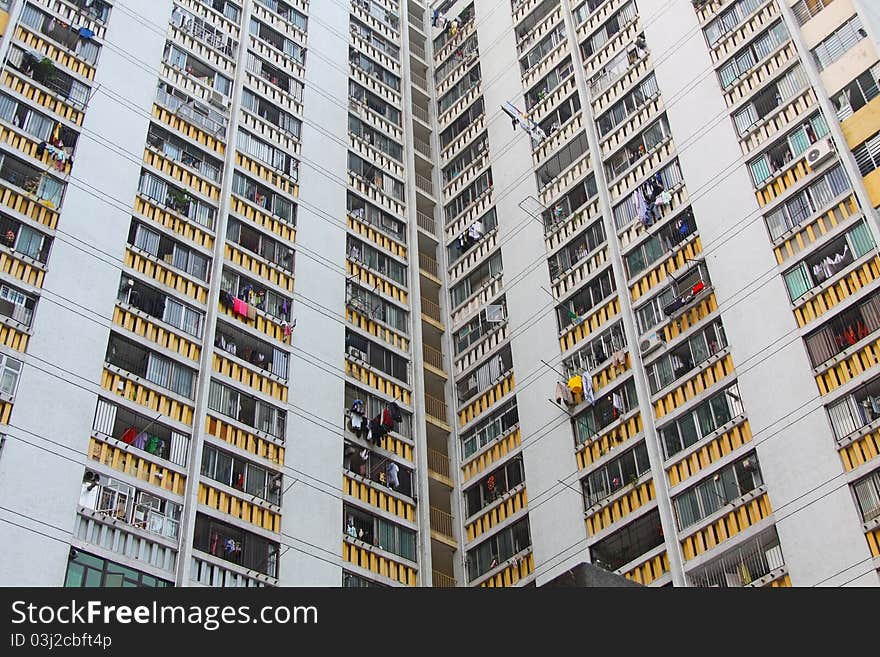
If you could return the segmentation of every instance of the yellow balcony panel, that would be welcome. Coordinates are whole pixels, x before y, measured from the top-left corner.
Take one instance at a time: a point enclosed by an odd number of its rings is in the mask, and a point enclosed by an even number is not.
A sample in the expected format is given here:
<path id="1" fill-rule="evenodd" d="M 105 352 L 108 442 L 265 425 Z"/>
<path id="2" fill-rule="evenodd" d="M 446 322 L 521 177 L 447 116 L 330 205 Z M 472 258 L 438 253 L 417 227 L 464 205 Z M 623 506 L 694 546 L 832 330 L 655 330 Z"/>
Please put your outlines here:
<path id="1" fill-rule="evenodd" d="M 56 229 L 59 215 L 57 211 L 35 200 L 35 198 L 29 195 L 16 190 L 5 187 L 2 180 L 0 183 L 0 204 L 10 209 L 18 212 L 51 229 Z"/>
<path id="2" fill-rule="evenodd" d="M 165 348 L 175 352 L 198 364 L 201 353 L 201 348 L 198 342 L 182 337 L 174 331 L 164 327 L 154 318 L 134 309 L 127 309 L 116 305 L 113 316 L 113 323 L 149 340 Z"/>
<path id="3" fill-rule="evenodd" d="M 269 167 L 237 151 L 235 155 L 236 164 L 243 169 L 250 172 L 282 191 L 284 195 L 295 198 L 298 197 L 299 188 L 298 184 L 292 181 L 286 176 L 279 174 L 277 170 Z"/>
<path id="4" fill-rule="evenodd" d="M 182 294 L 203 304 L 207 301 L 207 287 L 193 281 L 162 263 L 135 252 L 127 247 L 125 257 L 124 264 L 138 272 L 143 274 Z"/>
<path id="5" fill-rule="evenodd" d="M 564 352 L 572 348 L 598 330 L 598 328 L 620 312 L 620 300 L 615 296 L 610 300 L 604 303 L 597 308 L 592 309 L 586 318 L 576 325 L 567 327 L 560 337 L 560 348 Z"/>
<path id="6" fill-rule="evenodd" d="M 374 228 L 373 226 L 354 217 L 350 213 L 347 216 L 347 224 L 349 229 L 366 238 L 378 246 L 406 261 L 407 257 L 407 248 Z"/>
<path id="7" fill-rule="evenodd" d="M 223 355 L 215 353 L 212 360 L 213 371 L 226 376 L 254 390 L 285 404 L 288 399 L 288 388 L 287 383 L 282 381 L 277 377 L 271 375 L 268 370 L 263 373 L 254 370 L 255 366 L 249 367 Z"/>
<path id="8" fill-rule="evenodd" d="M 225 442 L 269 461 L 278 465 L 284 465 L 284 447 L 272 441 L 258 436 L 254 433 L 239 427 L 225 420 L 208 415 L 206 419 L 205 432 Z"/>
<path id="9" fill-rule="evenodd" d="M 39 106 L 81 127 L 84 113 L 67 104 L 60 98 L 51 92 L 42 89 L 33 84 L 26 78 L 7 68 L 0 76 L 0 83 L 18 93 Z"/>
<path id="10" fill-rule="evenodd" d="M 8 12 L 0 10 L 0 35 L 6 34 L 4 33 L 9 23 L 9 19 L 10 17 Z"/>
<path id="11" fill-rule="evenodd" d="M 0 139 L 15 149 L 35 159 L 40 161 L 45 165 L 46 169 L 59 174 L 69 174 L 72 167 L 70 159 L 65 159 L 60 169 L 57 168 L 58 161 L 46 150 L 43 151 L 42 155 L 38 155 L 39 141 L 5 126 L 0 126 Z"/>
<path id="12" fill-rule="evenodd" d="M 781 577 L 772 580 L 764 587 L 769 588 L 787 588 L 792 587 L 790 576 L 786 573 Z"/>
<path id="13" fill-rule="evenodd" d="M 811 170 L 802 158 L 793 166 L 785 170 L 778 175 L 772 178 L 756 192 L 756 197 L 760 206 L 763 207 L 770 203 L 775 199 L 783 194 L 802 179 L 811 174 Z"/>
<path id="14" fill-rule="evenodd" d="M 535 569 L 534 556 L 531 551 L 526 555 L 517 559 L 509 565 L 485 580 L 481 582 L 479 586 L 488 588 L 509 587 L 513 586 L 523 579 L 527 578 Z"/>
<path id="15" fill-rule="evenodd" d="M 348 323 L 365 331 L 391 345 L 405 352 L 409 349 L 409 340 L 401 334 L 385 325 L 375 321 L 370 317 L 349 306 L 346 309 L 345 318 Z"/>
<path id="16" fill-rule="evenodd" d="M 346 562 L 399 582 L 407 586 L 417 586 L 417 571 L 414 567 L 401 563 L 388 557 L 384 553 L 380 554 L 364 544 L 345 537 L 342 546 L 342 557 Z"/>
<path id="17" fill-rule="evenodd" d="M 261 504 L 232 494 L 199 481 L 198 492 L 198 503 L 244 521 L 267 531 L 281 533 L 281 515 L 268 508 L 268 501 Z"/>
<path id="18" fill-rule="evenodd" d="M 143 217 L 158 224 L 195 243 L 209 250 L 213 250 L 214 239 L 212 235 L 193 222 L 188 221 L 161 207 L 144 197 L 139 196 L 135 198 L 134 210 Z"/>
<path id="19" fill-rule="evenodd" d="M 270 283 L 290 292 L 294 290 L 294 278 L 292 274 L 240 248 L 236 245 L 226 242 L 224 249 L 226 260 L 243 268 Z"/>
<path id="20" fill-rule="evenodd" d="M 19 23 L 16 29 L 15 38 L 27 45 L 29 49 L 43 54 L 74 73 L 88 80 L 94 80 L 95 69 L 85 61 L 78 58 L 70 51 L 57 46 L 31 31 L 26 25 Z"/>
<path id="21" fill-rule="evenodd" d="M 822 286 L 819 291 L 808 295 L 808 299 L 797 306 L 794 311 L 799 326 L 802 327 L 829 311 L 842 301 L 880 277 L 880 257 L 875 256 L 859 265 L 826 287 Z"/>
<path id="22" fill-rule="evenodd" d="M 683 247 L 646 273 L 640 276 L 638 280 L 630 287 L 631 300 L 636 301 L 668 279 L 670 274 L 674 274 L 686 265 L 688 260 L 695 260 L 702 252 L 702 244 L 701 239 L 698 235 L 694 237 L 690 237 Z"/>
<path id="23" fill-rule="evenodd" d="M 576 458 L 580 470 L 586 469 L 603 456 L 617 448 L 623 446 L 631 439 L 641 433 L 643 426 L 641 414 L 638 413 L 604 432 L 594 439 L 586 441 L 577 451 Z"/>
<path id="24" fill-rule="evenodd" d="M 878 527 L 866 533 L 866 538 L 873 557 L 880 557 L 880 527 Z"/>
<path id="25" fill-rule="evenodd" d="M 751 526 L 770 516 L 772 512 L 768 495 L 762 491 L 759 496 L 749 499 L 710 524 L 697 531 L 681 541 L 684 559 L 687 561 L 721 544 Z"/>
<path id="26" fill-rule="evenodd" d="M 346 360 L 345 370 L 347 375 L 392 398 L 397 399 L 407 405 L 411 405 L 411 392 L 401 385 L 392 381 L 376 371 L 375 369 L 368 367 Z"/>
<path id="27" fill-rule="evenodd" d="M 0 343 L 15 350 L 23 353 L 26 351 L 29 340 L 30 334 L 20 329 L 5 323 L 0 319 Z"/>
<path id="28" fill-rule="evenodd" d="M 684 456 L 678 455 L 671 457 L 679 459 L 668 467 L 667 475 L 670 487 L 675 486 L 688 479 L 752 440 L 752 434 L 748 420 L 743 419 L 742 421 L 707 443 L 692 451 L 686 452 Z"/>
<path id="29" fill-rule="evenodd" d="M 801 252 L 809 247 L 839 225 L 860 212 L 855 196 L 851 195 L 825 213 L 817 217 L 808 223 L 803 224 L 797 228 L 796 232 L 786 237 L 784 241 L 775 247 L 774 251 L 778 264 L 782 264 L 793 258 Z"/>
<path id="30" fill-rule="evenodd" d="M 285 331 L 280 319 L 276 319 L 257 309 L 255 319 L 252 320 L 243 318 L 240 314 L 235 313 L 233 309 L 218 302 L 218 313 L 223 315 L 233 320 L 242 322 L 254 328 L 261 333 L 279 342 L 286 343 L 290 343 L 290 336 L 285 336 Z"/>
<path id="31" fill-rule="evenodd" d="M 653 404 L 655 417 L 659 420 L 675 410 L 693 398 L 710 389 L 718 382 L 735 373 L 732 356 L 728 354 L 695 370 L 695 374 L 669 392 L 658 399 Z"/>
<path id="32" fill-rule="evenodd" d="M 623 576 L 632 581 L 647 586 L 664 576 L 666 573 L 670 572 L 670 566 L 667 552 L 665 550 L 661 553 L 653 556 L 622 574 Z"/>
<path id="33" fill-rule="evenodd" d="M 876 97 L 841 123 L 841 129 L 850 149 L 857 147 L 880 130 L 880 97 Z"/>
<path id="34" fill-rule="evenodd" d="M 364 267 L 347 259 L 346 264 L 348 275 L 356 277 L 361 282 L 370 289 L 380 292 L 404 305 L 408 305 L 408 296 L 407 292 L 374 273 L 371 269 Z"/>
<path id="35" fill-rule="evenodd" d="M 509 433 L 501 438 L 496 440 L 490 447 L 464 464 L 461 469 L 463 474 L 463 480 L 467 482 L 477 475 L 483 472 L 521 445 L 521 434 L 518 427 Z"/>
<path id="36" fill-rule="evenodd" d="M 587 510 L 587 514 L 585 519 L 588 535 L 593 536 L 625 518 L 638 509 L 654 500 L 656 496 L 653 479 L 634 485 L 624 483 L 624 493 L 599 503 Z"/>
<path id="37" fill-rule="evenodd" d="M 691 307 L 681 315 L 666 324 L 663 329 L 664 337 L 664 341 L 668 343 L 683 334 L 688 332 L 691 328 L 717 310 L 718 306 L 714 291 L 710 295 L 698 303 Z"/>
<path id="38" fill-rule="evenodd" d="M 144 162 L 195 191 L 215 201 L 219 201 L 220 193 L 219 187 L 201 177 L 182 165 L 158 152 L 148 148 L 144 152 Z"/>
<path id="39" fill-rule="evenodd" d="M 17 279 L 27 284 L 36 288 L 41 288 L 45 275 L 45 269 L 34 261 L 23 257 L 18 253 L 2 247 L 0 247 L 0 272 Z"/>
<path id="40" fill-rule="evenodd" d="M 4 424 L 8 424 L 10 419 L 13 406 L 12 402 L 0 401 L 0 423 Z"/>
<path id="41" fill-rule="evenodd" d="M 880 362 L 880 338 L 864 346 L 814 377 L 821 395 L 826 394 L 856 378 Z"/>
<path id="42" fill-rule="evenodd" d="M 467 540 L 472 541 L 479 537 L 492 528 L 526 508 L 528 503 L 527 492 L 525 488 L 511 494 L 507 494 L 499 499 L 503 500 L 482 512 L 478 517 L 466 525 Z"/>
<path id="43" fill-rule="evenodd" d="M 460 426 L 464 426 L 473 419 L 487 410 L 511 393 L 515 386 L 515 381 L 513 373 L 511 373 L 498 383 L 492 386 L 485 392 L 481 394 L 473 401 L 469 403 L 458 413 Z"/>
<path id="44" fill-rule="evenodd" d="M 387 492 L 371 485 L 366 481 L 357 479 L 343 474 L 342 492 L 376 508 L 411 522 L 416 522 L 414 505 Z"/>
<path id="45" fill-rule="evenodd" d="M 230 198 L 230 210 L 245 219 L 269 231 L 278 237 L 284 242 L 295 242 L 296 234 L 295 228 L 292 224 L 265 212 L 259 208 L 232 194 Z"/>
<path id="46" fill-rule="evenodd" d="M 599 395 L 601 390 L 610 385 L 621 377 L 625 376 L 632 368 L 632 359 L 628 351 L 625 356 L 625 361 L 624 366 L 616 365 L 611 362 L 602 369 L 592 374 L 593 388 Z"/>
<path id="47" fill-rule="evenodd" d="M 880 455 L 880 428 L 855 439 L 844 447 L 838 451 L 844 467 L 847 472 L 851 471 L 872 460 Z"/>
<path id="48" fill-rule="evenodd" d="M 89 458 L 115 470 L 179 495 L 183 495 L 185 491 L 186 478 L 183 474 L 152 461 L 118 447 L 111 445 L 92 437 L 89 443 Z"/>
<path id="49" fill-rule="evenodd" d="M 101 387 L 107 390 L 184 424 L 192 425 L 193 414 L 194 410 L 192 406 L 171 398 L 116 372 L 105 369 L 102 372 Z"/>
<path id="50" fill-rule="evenodd" d="M 154 103 L 152 113 L 153 117 L 157 119 L 167 126 L 203 145 L 221 157 L 225 154 L 225 146 L 223 142 L 214 135 L 205 132 L 187 121 L 183 118 L 163 107 Z"/>
<path id="51" fill-rule="evenodd" d="M 880 206 L 880 169 L 876 169 L 863 178 L 864 183 L 870 198 L 872 204 L 875 208 Z"/>

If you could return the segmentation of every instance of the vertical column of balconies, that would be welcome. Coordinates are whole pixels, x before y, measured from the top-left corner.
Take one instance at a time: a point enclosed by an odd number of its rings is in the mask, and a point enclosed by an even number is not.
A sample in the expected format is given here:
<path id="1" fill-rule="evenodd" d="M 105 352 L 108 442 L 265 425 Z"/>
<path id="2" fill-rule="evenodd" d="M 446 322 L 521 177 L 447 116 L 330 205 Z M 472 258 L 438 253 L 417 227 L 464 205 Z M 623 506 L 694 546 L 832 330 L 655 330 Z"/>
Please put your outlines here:
<path id="1" fill-rule="evenodd" d="M 347 225 L 346 334 L 345 354 L 347 426 L 343 466 L 343 559 L 348 562 L 343 573 L 343 586 L 385 585 L 414 586 L 422 583 L 420 543 L 426 541 L 420 490 L 419 464 L 422 457 L 416 418 L 418 379 L 414 368 L 416 344 L 411 253 L 413 232 L 409 228 L 413 183 L 408 169 L 405 100 L 407 96 L 403 9 L 396 1 L 352 0 L 349 13 L 349 64 Z M 385 428 L 380 427 L 393 411 L 401 417 Z"/>

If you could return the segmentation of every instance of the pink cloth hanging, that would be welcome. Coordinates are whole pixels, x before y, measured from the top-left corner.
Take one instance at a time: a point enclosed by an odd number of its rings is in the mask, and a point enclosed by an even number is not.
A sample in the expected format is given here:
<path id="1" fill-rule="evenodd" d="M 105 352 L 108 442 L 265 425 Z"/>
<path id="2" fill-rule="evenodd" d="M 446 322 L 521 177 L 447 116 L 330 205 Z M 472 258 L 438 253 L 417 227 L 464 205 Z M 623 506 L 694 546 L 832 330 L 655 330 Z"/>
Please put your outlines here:
<path id="1" fill-rule="evenodd" d="M 234 298 L 233 303 L 233 308 L 234 312 L 247 318 L 248 310 L 248 304 L 244 301 L 238 298 Z"/>

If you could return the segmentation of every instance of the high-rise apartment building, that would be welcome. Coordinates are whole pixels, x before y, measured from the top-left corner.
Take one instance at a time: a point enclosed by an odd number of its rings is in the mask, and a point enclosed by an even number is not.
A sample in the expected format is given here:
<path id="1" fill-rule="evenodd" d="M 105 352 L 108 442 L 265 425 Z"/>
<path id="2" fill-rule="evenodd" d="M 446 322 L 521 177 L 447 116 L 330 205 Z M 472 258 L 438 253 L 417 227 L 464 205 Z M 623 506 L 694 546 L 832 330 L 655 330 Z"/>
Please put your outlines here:
<path id="1" fill-rule="evenodd" d="M 0 583 L 30 586 L 541 586 L 586 561 L 648 586 L 876 586 L 880 567 L 880 240 L 880 10 L 867 0 L 502 0 L 442 2 L 379 0 L 11 0 L 1 15 L 0 68 L 0 518 L 6 543 Z"/>

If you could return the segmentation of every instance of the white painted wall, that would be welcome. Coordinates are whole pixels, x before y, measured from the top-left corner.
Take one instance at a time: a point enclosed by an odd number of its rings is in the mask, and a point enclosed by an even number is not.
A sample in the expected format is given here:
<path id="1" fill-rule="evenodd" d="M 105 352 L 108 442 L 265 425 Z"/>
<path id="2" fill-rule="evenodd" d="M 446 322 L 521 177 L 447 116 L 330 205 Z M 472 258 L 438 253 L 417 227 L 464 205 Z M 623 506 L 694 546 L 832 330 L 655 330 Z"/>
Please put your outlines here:
<path id="1" fill-rule="evenodd" d="M 125 57 L 119 48 L 137 58 L 158 65 L 165 39 L 117 6 L 111 11 L 106 40 L 117 48 L 101 48 L 94 87 L 100 87 L 90 102 L 75 157 L 72 182 L 68 186 L 41 296 L 35 315 L 33 331 L 15 401 L 8 438 L 0 460 L 0 496 L 4 501 L 0 516 L 61 540 L 53 540 L 3 522 L 5 550 L 0 567 L 0 581 L 5 585 L 62 586 L 68 555 L 68 540 L 73 527 L 99 385 L 130 218 L 130 207 L 137 187 L 140 167 L 138 161 L 146 136 L 149 110 L 155 93 L 156 74 Z M 171 0 L 133 3 L 135 9 L 150 20 L 163 24 L 170 13 Z"/>

